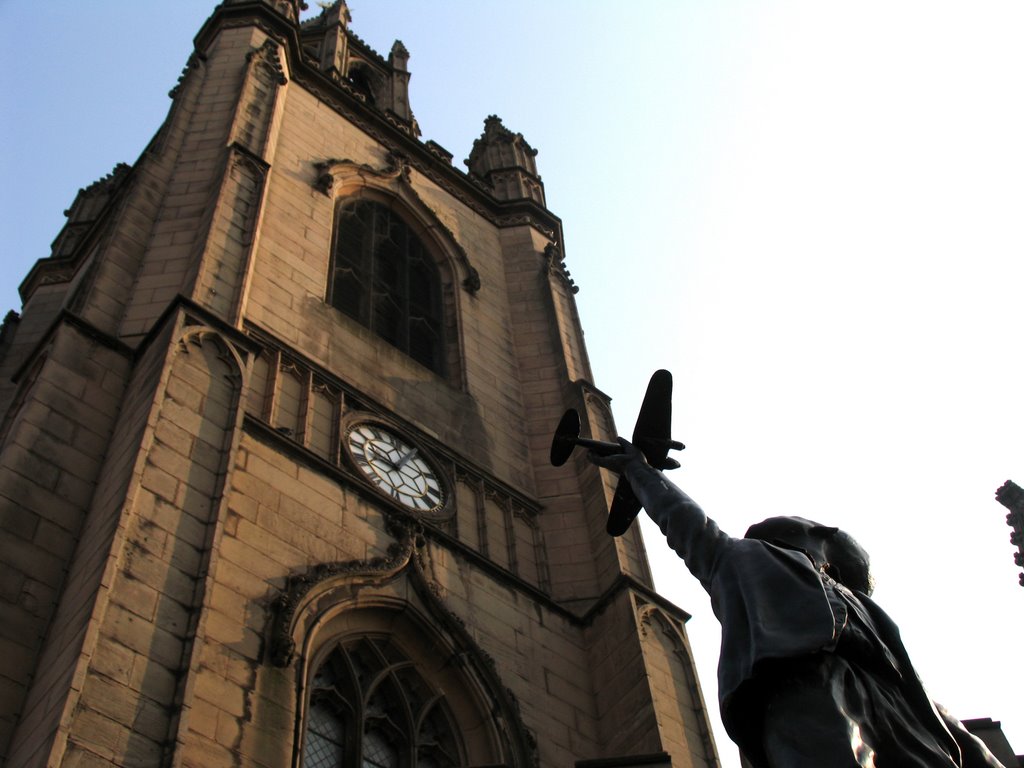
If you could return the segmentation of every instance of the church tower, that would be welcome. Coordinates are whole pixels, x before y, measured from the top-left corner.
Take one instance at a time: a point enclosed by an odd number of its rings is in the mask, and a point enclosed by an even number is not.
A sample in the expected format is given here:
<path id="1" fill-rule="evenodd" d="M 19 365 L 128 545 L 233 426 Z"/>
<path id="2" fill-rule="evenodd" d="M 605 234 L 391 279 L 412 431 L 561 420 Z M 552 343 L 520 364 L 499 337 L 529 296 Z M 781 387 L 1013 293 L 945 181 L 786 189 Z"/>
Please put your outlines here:
<path id="1" fill-rule="evenodd" d="M 497 117 L 488 117 L 462 172 L 442 146 L 422 139 L 410 105 L 408 52 L 400 41 L 383 57 L 354 35 L 344 0 L 303 21 L 300 0 L 223 0 L 199 32 L 165 121 L 134 166 L 122 165 L 78 194 L 48 257 L 39 260 L 21 284 L 22 312 L 9 314 L 0 333 L 1 654 L 0 761 L 12 766 L 248 766 L 320 768 L 357 764 L 381 768 L 719 766 L 680 610 L 656 594 L 637 529 L 616 540 L 604 534 L 613 481 L 579 455 L 555 469 L 547 457 L 553 428 L 568 406 L 582 413 L 585 434 L 611 440 L 616 433 L 607 398 L 592 381 L 564 253 L 561 221 L 548 209 L 532 146 Z"/>

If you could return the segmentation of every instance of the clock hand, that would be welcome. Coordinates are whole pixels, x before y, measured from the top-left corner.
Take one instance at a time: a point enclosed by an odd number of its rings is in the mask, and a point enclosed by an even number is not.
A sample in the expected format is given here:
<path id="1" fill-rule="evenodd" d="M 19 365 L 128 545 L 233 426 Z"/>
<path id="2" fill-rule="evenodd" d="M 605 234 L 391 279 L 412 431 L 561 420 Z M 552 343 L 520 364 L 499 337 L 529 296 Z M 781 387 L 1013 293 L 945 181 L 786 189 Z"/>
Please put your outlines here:
<path id="1" fill-rule="evenodd" d="M 397 463 L 393 465 L 395 469 L 400 471 L 418 452 L 418 448 L 413 448 L 410 452 L 403 456 Z"/>
<path id="2" fill-rule="evenodd" d="M 394 463 L 391 459 L 389 454 L 382 449 L 374 442 L 368 442 L 367 445 L 378 458 L 384 461 L 393 468 L 396 468 Z"/>

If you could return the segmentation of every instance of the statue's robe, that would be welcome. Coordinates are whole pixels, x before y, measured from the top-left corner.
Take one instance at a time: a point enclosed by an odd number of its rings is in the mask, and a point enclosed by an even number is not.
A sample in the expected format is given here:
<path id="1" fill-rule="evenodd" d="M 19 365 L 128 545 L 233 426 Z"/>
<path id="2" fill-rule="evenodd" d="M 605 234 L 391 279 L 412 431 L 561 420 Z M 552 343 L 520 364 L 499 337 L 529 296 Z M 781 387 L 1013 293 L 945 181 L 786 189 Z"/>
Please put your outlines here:
<path id="1" fill-rule="evenodd" d="M 701 509 L 659 472 L 645 465 L 630 466 L 626 475 L 638 497 L 671 546 L 710 595 L 714 612 L 723 627 L 718 675 L 720 708 L 726 730 L 756 768 L 776 768 L 766 751 L 769 729 L 780 723 L 810 742 L 820 738 L 817 766 L 897 766 L 901 768 L 970 768 L 1002 765 L 961 724 L 934 705 L 913 668 L 894 622 L 867 595 L 852 592 L 819 571 L 806 553 L 756 539 L 736 539 L 724 533 Z M 846 745 L 827 746 L 831 736 L 813 730 L 830 717 L 841 718 L 850 730 Z M 766 721 L 765 710 L 784 708 Z M 866 743 L 851 745 L 849 737 Z"/>

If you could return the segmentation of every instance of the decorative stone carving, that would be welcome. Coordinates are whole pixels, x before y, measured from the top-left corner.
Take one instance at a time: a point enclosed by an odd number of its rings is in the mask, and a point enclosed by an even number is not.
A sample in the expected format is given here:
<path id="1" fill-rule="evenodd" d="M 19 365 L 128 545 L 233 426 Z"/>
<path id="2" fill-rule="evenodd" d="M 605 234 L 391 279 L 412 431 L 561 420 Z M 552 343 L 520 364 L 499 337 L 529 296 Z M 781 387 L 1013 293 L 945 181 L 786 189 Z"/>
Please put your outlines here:
<path id="1" fill-rule="evenodd" d="M 544 250 L 545 268 L 549 274 L 553 275 L 561 279 L 566 285 L 572 294 L 579 293 L 579 288 L 572 279 L 570 273 L 566 267 L 561 251 L 557 244 L 553 243 L 549 243 Z"/>
<path id="2" fill-rule="evenodd" d="M 480 290 L 481 286 L 481 280 L 478 271 L 467 263 L 468 274 L 462 283 L 463 286 L 468 293 L 474 294 Z"/>
<path id="3" fill-rule="evenodd" d="M 65 283 L 71 280 L 74 276 L 76 270 L 72 268 L 66 268 L 62 269 L 57 269 L 49 271 L 42 275 L 39 281 L 39 285 L 48 285 Z"/>
<path id="4" fill-rule="evenodd" d="M 228 370 L 226 376 L 233 388 L 240 389 L 243 382 L 243 372 L 246 367 L 246 356 L 227 338 L 219 330 L 204 324 L 199 320 L 187 315 L 182 334 L 178 340 L 178 351 L 185 354 L 190 353 L 189 344 L 201 348 L 207 343 L 212 344 L 216 352 L 216 358 L 223 362 Z"/>
<path id="5" fill-rule="evenodd" d="M 383 183 L 400 183 L 400 191 L 419 212 L 421 216 L 430 222 L 429 226 L 443 235 L 446 243 L 456 255 L 466 275 L 461 284 L 467 292 L 474 294 L 482 288 L 478 270 L 470 263 L 468 255 L 449 228 L 442 222 L 416 191 L 411 182 L 411 164 L 406 156 L 393 151 L 387 155 L 387 165 L 379 169 L 347 159 L 331 159 L 313 164 L 316 173 L 313 188 L 327 197 L 334 197 L 336 183 L 342 178 L 356 176 L 366 180 L 369 175 L 379 187 Z"/>
<path id="6" fill-rule="evenodd" d="M 397 538 L 385 556 L 368 560 L 321 564 L 306 572 L 289 577 L 284 590 L 274 603 L 269 659 L 275 666 L 284 667 L 292 663 L 295 650 L 293 633 L 301 612 L 316 600 L 315 595 L 326 595 L 331 589 L 331 581 L 338 586 L 382 584 L 405 575 L 426 609 L 431 613 L 457 650 L 451 661 L 476 680 L 480 691 L 489 698 L 492 720 L 506 746 L 516 758 L 512 764 L 540 766 L 536 738 L 523 722 L 518 698 L 502 681 L 496 662 L 473 638 L 464 621 L 446 603 L 440 586 L 432 576 L 427 543 L 422 527 L 412 522 L 404 523 L 388 520 L 388 531 Z"/>
<path id="7" fill-rule="evenodd" d="M 73 224 L 85 219 L 93 220 L 96 216 L 90 216 L 104 206 L 111 195 L 121 187 L 131 170 L 131 166 L 125 163 L 118 163 L 110 173 L 94 182 L 87 187 L 80 190 L 70 208 L 63 212 Z"/>
<path id="8" fill-rule="evenodd" d="M 435 156 L 447 163 L 451 164 L 454 155 L 436 142 L 432 140 L 427 140 L 424 144 L 429 151 Z"/>
<path id="9" fill-rule="evenodd" d="M 410 75 L 408 69 L 409 52 L 400 40 L 395 40 L 387 60 L 391 76 L 391 102 L 388 107 L 407 129 L 411 128 L 414 135 L 419 136 L 419 131 L 409 103 L 409 83 Z"/>
<path id="10" fill-rule="evenodd" d="M 351 15 L 344 0 L 338 0 L 333 5 L 324 8 L 318 20 L 324 28 L 324 36 L 320 50 L 320 69 L 335 81 L 340 81 L 348 60 L 348 25 L 351 21 Z"/>
<path id="11" fill-rule="evenodd" d="M 175 86 L 169 91 L 168 96 L 172 99 L 176 99 L 181 92 L 185 81 L 190 71 L 198 68 L 203 61 L 205 61 L 205 57 L 195 52 L 193 52 L 189 57 L 179 77 Z"/>
<path id="12" fill-rule="evenodd" d="M 314 188 L 326 196 L 332 196 L 336 179 L 346 175 L 364 176 L 368 174 L 381 181 L 394 181 L 399 180 L 410 183 L 410 169 L 407 159 L 402 155 L 395 153 L 388 153 L 388 165 L 383 168 L 379 169 L 347 159 L 331 159 L 313 164 L 317 172 L 317 177 L 314 183 Z"/>
<path id="13" fill-rule="evenodd" d="M 283 85 L 287 83 L 287 79 L 280 58 L 277 44 L 272 40 L 268 38 L 260 48 L 254 49 L 247 54 L 246 60 L 264 68 L 276 84 Z"/>
<path id="14" fill-rule="evenodd" d="M 351 16 L 344 0 L 331 3 L 321 3 L 322 11 L 318 16 L 301 23 L 303 57 L 311 63 L 344 91 L 373 109 L 397 130 L 416 139 L 420 132 L 410 106 L 408 61 L 410 53 L 401 42 L 396 40 L 386 60 L 349 29 Z"/>
<path id="15" fill-rule="evenodd" d="M 495 659 L 480 647 L 470 633 L 464 620 L 448 607 L 439 584 L 429 576 L 430 572 L 425 538 L 421 538 L 418 542 L 412 561 L 413 571 L 416 577 L 411 581 L 424 601 L 465 650 L 454 657 L 453 662 L 482 676 L 488 690 L 494 698 L 492 714 L 495 724 L 501 728 L 509 746 L 527 761 L 528 765 L 538 768 L 540 764 L 536 738 L 523 722 L 519 700 L 511 689 L 503 685 Z"/>
<path id="16" fill-rule="evenodd" d="M 596 421 L 597 431 L 590 433 L 602 439 L 612 440 L 618 433 L 615 427 L 614 419 L 609 406 L 608 396 L 584 382 L 582 386 L 588 415 L 591 420 L 592 430 Z"/>
<path id="17" fill-rule="evenodd" d="M 484 218 L 500 227 L 529 225 L 549 239 L 556 240 L 557 220 L 540 208 L 529 213 L 503 214 L 500 205 L 502 198 L 496 195 L 489 181 L 472 173 L 463 173 L 451 166 L 451 154 L 431 141 L 423 144 L 424 153 L 410 152 L 410 146 L 403 137 L 415 139 L 420 135 L 414 116 L 405 124 L 395 110 L 389 117 L 387 105 L 369 110 L 360 108 L 352 100 L 371 107 L 365 96 L 341 73 L 331 75 L 323 71 L 321 46 L 326 30 L 325 13 L 301 23 L 300 60 L 292 61 L 289 77 L 328 107 L 352 122 L 353 126 L 392 151 L 409 153 L 409 165 Z M 389 80 L 396 61 L 390 63 L 348 28 L 346 67 L 359 60 Z M 255 15 L 237 19 L 225 18 L 219 28 L 255 27 L 285 45 L 279 28 L 269 23 L 267 19 Z M 543 187 L 538 176 L 534 176 L 535 189 L 516 200 L 531 199 L 543 206 Z M 529 157 L 530 168 L 534 152 L 524 140 L 522 149 Z M 501 127 L 499 134 L 503 131 L 514 139 L 516 135 Z M 252 0 L 232 0 L 232 4 L 246 2 Z M 495 116 L 496 128 L 502 122 Z M 435 159 L 444 160 L 444 165 L 438 164 Z M 524 180 L 524 190 L 530 186 Z"/>
<path id="18" fill-rule="evenodd" d="M 543 187 L 537 172 L 535 158 L 537 151 L 528 144 L 521 134 L 512 132 L 504 126 L 498 116 L 492 115 L 485 120 L 484 133 L 475 141 L 469 157 L 466 161 L 471 176 L 483 181 L 498 200 L 530 199 L 540 204 L 545 205 Z"/>
<path id="19" fill-rule="evenodd" d="M 124 163 L 118 163 L 112 172 L 79 191 L 71 205 L 64 212 L 67 222 L 52 244 L 51 258 L 65 259 L 73 256 L 86 235 L 103 215 L 111 202 L 125 186 L 129 178 L 132 167 Z M 66 278 L 56 278 L 54 282 L 61 282 Z"/>
<path id="20" fill-rule="evenodd" d="M 693 721 L 696 725 L 705 757 L 710 765 L 716 753 L 714 743 L 707 725 L 704 702 L 697 681 L 697 675 L 684 642 L 685 631 L 682 624 L 655 605 L 638 597 L 636 601 L 636 610 L 641 636 L 645 639 L 652 640 L 667 653 L 666 661 L 677 682 L 685 687 L 689 694 L 689 704 L 697 716 Z"/>
<path id="21" fill-rule="evenodd" d="M 521 134 L 512 132 L 504 126 L 500 118 L 494 114 L 485 119 L 484 132 L 474 143 L 469 158 L 465 161 L 473 175 L 483 178 L 495 170 L 502 169 L 520 168 L 535 176 L 536 170 L 535 158 L 537 151 L 531 147 Z"/>
<path id="22" fill-rule="evenodd" d="M 528 214 L 515 214 L 513 215 L 498 216 L 491 220 L 500 228 L 520 226 L 524 225 L 532 227 L 549 240 L 556 240 L 556 232 L 553 228 L 546 226 L 546 222 L 534 215 Z"/>
<path id="23" fill-rule="evenodd" d="M 396 522 L 390 515 L 385 520 L 389 531 L 396 536 L 396 541 L 389 546 L 385 556 L 362 560 L 353 560 L 317 565 L 309 571 L 289 577 L 284 589 L 273 604 L 273 622 L 270 644 L 270 660 L 275 666 L 282 667 L 290 664 L 294 653 L 293 626 L 298 611 L 314 588 L 330 580 L 355 583 L 382 583 L 396 576 L 409 562 L 413 554 L 415 541 L 423 534 L 418 526 Z"/>

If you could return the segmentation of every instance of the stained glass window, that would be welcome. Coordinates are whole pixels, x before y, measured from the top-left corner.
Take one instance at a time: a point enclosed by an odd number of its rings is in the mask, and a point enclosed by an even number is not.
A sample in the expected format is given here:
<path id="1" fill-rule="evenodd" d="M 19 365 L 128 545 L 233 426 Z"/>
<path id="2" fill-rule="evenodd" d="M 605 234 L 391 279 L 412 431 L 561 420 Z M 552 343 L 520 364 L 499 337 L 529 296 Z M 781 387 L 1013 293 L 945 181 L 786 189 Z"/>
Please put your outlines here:
<path id="1" fill-rule="evenodd" d="M 306 768 L 457 768 L 464 765 L 461 743 L 442 694 L 435 690 L 401 651 L 387 637 L 363 637 L 338 644 L 320 665 L 313 678 L 306 720 L 302 766 Z"/>
<path id="2" fill-rule="evenodd" d="M 330 302 L 337 308 L 370 329 L 390 343 L 435 372 L 444 374 L 442 304 L 438 271 L 431 255 L 405 222 L 390 208 L 370 200 L 360 199 L 343 205 L 338 214 Z"/>

